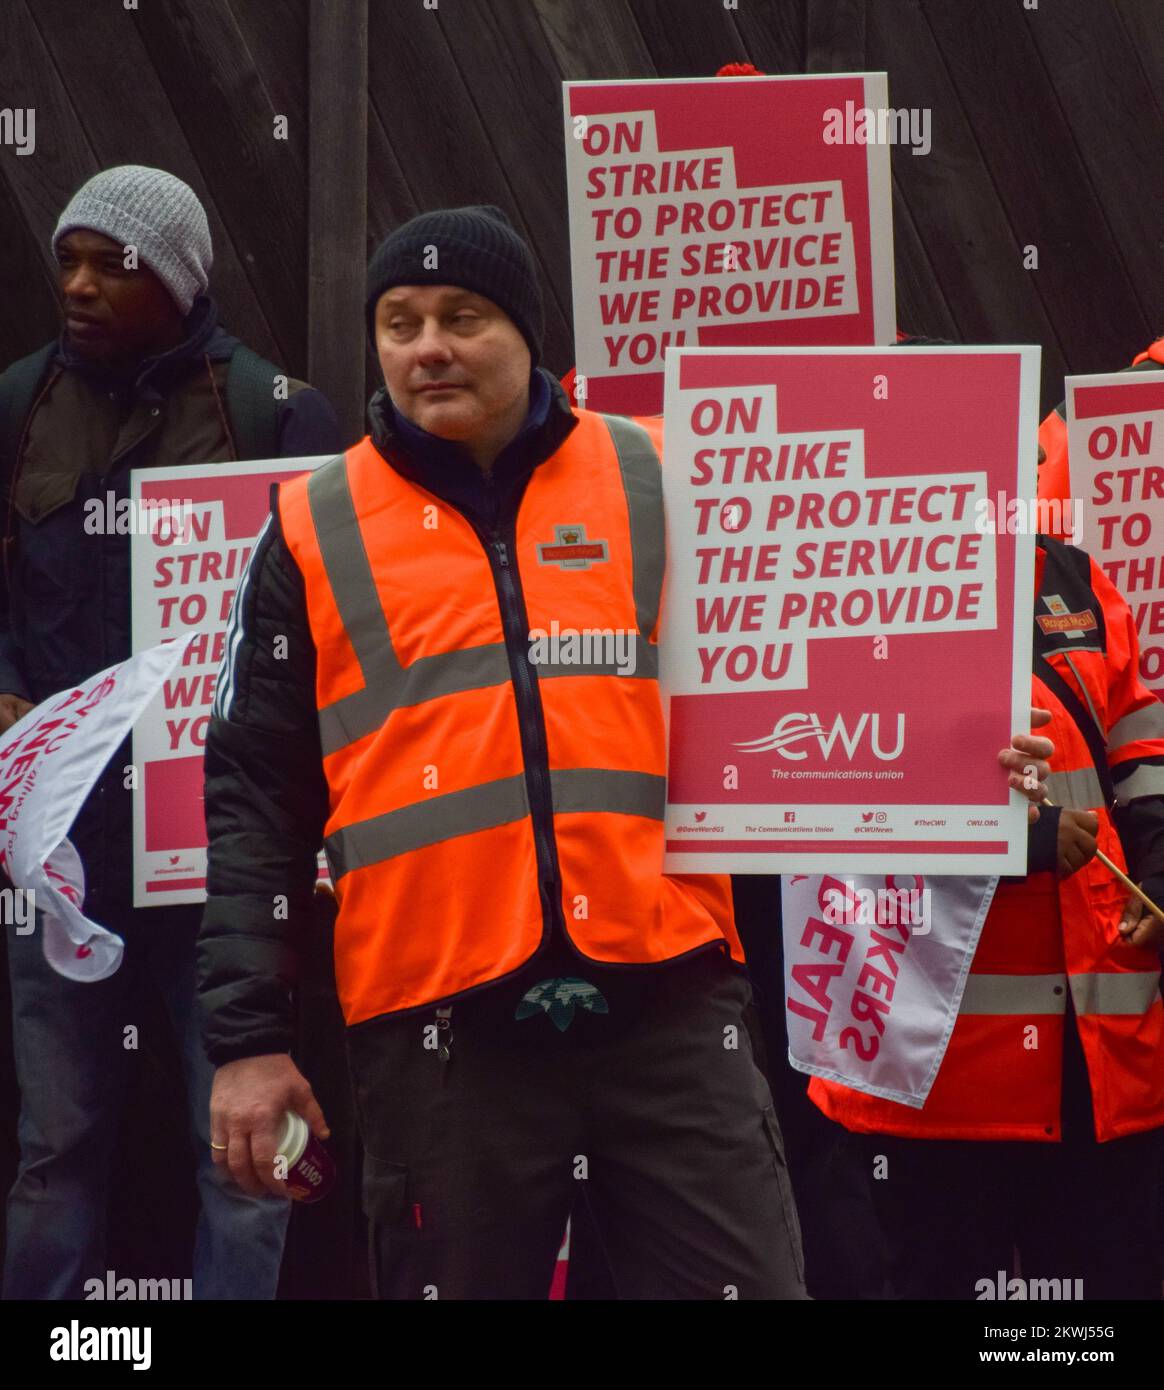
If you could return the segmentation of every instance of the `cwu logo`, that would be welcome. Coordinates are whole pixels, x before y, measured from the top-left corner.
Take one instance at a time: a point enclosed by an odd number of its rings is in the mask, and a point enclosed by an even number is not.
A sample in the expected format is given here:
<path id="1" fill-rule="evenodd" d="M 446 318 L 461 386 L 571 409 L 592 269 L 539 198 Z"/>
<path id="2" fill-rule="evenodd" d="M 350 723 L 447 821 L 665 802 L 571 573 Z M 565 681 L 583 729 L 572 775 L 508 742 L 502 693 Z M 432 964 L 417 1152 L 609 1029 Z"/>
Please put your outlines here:
<path id="1" fill-rule="evenodd" d="M 831 727 L 827 730 L 816 713 L 789 712 L 780 717 L 769 734 L 757 739 L 735 743 L 733 746 L 747 753 L 777 752 L 783 759 L 799 761 L 808 758 L 808 752 L 794 746 L 808 740 L 816 740 L 823 760 L 829 761 L 835 748 L 840 747 L 849 761 L 853 760 L 864 740 L 873 756 L 882 761 L 898 760 L 904 750 L 905 732 L 905 714 L 898 712 L 893 747 L 886 748 L 880 714 L 865 712 L 857 718 L 855 726 L 851 729 L 844 715 L 839 714 L 834 717 Z"/>

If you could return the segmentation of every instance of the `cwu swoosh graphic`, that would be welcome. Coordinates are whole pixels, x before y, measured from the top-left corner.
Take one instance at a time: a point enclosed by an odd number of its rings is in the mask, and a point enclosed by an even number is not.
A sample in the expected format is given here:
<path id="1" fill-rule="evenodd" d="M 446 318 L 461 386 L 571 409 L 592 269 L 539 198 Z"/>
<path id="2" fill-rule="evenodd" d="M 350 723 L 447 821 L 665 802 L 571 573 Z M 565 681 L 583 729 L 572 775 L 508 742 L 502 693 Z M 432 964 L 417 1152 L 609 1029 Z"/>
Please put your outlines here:
<path id="1" fill-rule="evenodd" d="M 772 751 L 805 738 L 824 734 L 824 727 L 818 723 L 807 723 L 802 727 L 798 727 L 779 733 L 776 728 L 769 734 L 755 740 L 733 743 L 734 747 L 751 752 Z"/>

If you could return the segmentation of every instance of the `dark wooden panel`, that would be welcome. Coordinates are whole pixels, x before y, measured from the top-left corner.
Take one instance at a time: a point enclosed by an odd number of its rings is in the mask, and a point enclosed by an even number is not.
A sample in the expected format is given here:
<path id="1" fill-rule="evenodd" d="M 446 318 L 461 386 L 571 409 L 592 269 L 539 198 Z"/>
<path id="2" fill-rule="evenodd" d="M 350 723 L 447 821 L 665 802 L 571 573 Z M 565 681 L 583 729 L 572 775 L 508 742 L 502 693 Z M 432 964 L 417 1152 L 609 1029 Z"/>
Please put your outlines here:
<path id="1" fill-rule="evenodd" d="M 806 70 L 810 72 L 833 72 L 860 71 L 865 69 L 866 33 L 866 0 L 805 0 L 805 44 Z M 894 8 L 883 4 L 882 10 Z"/>
<path id="2" fill-rule="evenodd" d="M 268 317 L 280 362 L 297 375 L 305 371 L 306 345 L 306 238 L 305 173 L 306 129 L 290 126 L 288 140 L 274 139 L 273 122 L 276 112 L 227 0 L 168 0 L 167 5 L 143 4 L 133 15 L 151 60 L 211 189 L 221 217 Z"/>
<path id="3" fill-rule="evenodd" d="M 1164 121 L 1164 24 L 1159 0 L 1115 0 L 1116 14 L 1132 46 L 1155 112 Z M 1160 307 L 1159 296 L 1164 293 L 1164 277 L 1157 280 L 1153 299 L 1145 302 L 1155 335 L 1164 335 L 1164 310 Z M 1155 248 L 1164 254 L 1164 234 L 1158 231 L 1154 239 Z M 1153 161 L 1158 167 L 1160 156 L 1158 146 Z M 1144 287 L 1139 286 L 1140 291 L 1143 298 Z"/>
<path id="4" fill-rule="evenodd" d="M 1164 23 L 1159 0 L 1115 0 L 1116 13 L 1129 39 L 1134 45 L 1138 64 L 1144 74 L 1146 83 L 1157 111 L 1164 114 Z"/>
<path id="5" fill-rule="evenodd" d="M 657 75 L 650 52 L 625 0 L 609 0 L 605 5 L 581 7 L 561 0 L 532 0 L 532 5 L 563 80 L 586 80 L 652 77 Z"/>
<path id="6" fill-rule="evenodd" d="M 90 0 L 52 0 L 35 8 L 35 22 L 81 119 L 95 159 L 85 176 L 99 169 L 132 162 L 163 168 L 188 182 L 204 204 L 210 224 L 215 258 L 211 287 L 228 325 L 256 350 L 268 354 L 277 351 L 266 316 L 219 215 L 213 189 L 207 187 L 197 161 L 146 52 L 130 13 L 117 6 L 100 24 L 92 24 Z M 87 35 L 84 45 L 76 40 L 82 30 Z M 117 92 L 117 102 L 110 101 L 110 92 Z"/>
<path id="7" fill-rule="evenodd" d="M 308 103 L 308 12 L 309 0 L 232 0 L 231 10 L 274 112 L 288 117 L 290 154 L 304 164 L 302 170 L 292 182 L 294 196 L 305 200 L 305 215 L 310 216 L 307 170 L 310 134 Z M 286 364 L 310 378 L 310 347 L 302 363 Z M 298 297 L 300 287 L 294 286 L 293 293 Z"/>
<path id="8" fill-rule="evenodd" d="M 0 301 L 4 308 L 0 315 L 0 371 L 57 335 L 61 326 L 54 281 L 49 273 L 46 261 L 35 244 L 8 185 L 7 176 L 9 164 L 32 156 L 16 156 L 13 150 L 0 147 L 0 226 L 3 230 L 4 251 L 0 258 Z"/>
<path id="9" fill-rule="evenodd" d="M 866 16 L 866 64 L 869 70 L 888 70 L 891 99 L 896 107 L 928 108 L 932 113 L 932 152 L 917 157 L 905 149 L 894 150 L 893 165 L 900 190 L 956 322 L 956 331 L 949 335 L 968 343 L 1033 342 L 1042 344 L 1045 399 L 1059 386 L 1066 365 L 1050 315 L 1033 282 L 1034 273 L 1022 269 L 1022 253 L 977 142 L 918 0 L 902 0 L 892 6 L 873 5 Z"/>
<path id="10" fill-rule="evenodd" d="M 447 45 L 436 13 L 419 8 L 403 17 L 394 7 L 373 3 L 369 12 L 369 135 L 370 185 L 385 158 L 393 165 L 393 176 L 378 190 L 372 187 L 369 200 L 369 236 L 374 244 L 414 211 L 474 202 L 496 201 L 504 177 L 484 128 Z"/>
<path id="11" fill-rule="evenodd" d="M 420 209 L 402 169 L 379 114 L 369 95 L 368 108 L 368 156 L 365 261 L 387 233 L 417 213 Z M 365 395 L 367 399 L 384 384 L 377 358 L 368 343 L 365 353 Z M 380 60 L 373 50 L 371 60 L 373 64 Z M 360 434 L 365 433 L 365 425 L 361 421 Z"/>
<path id="12" fill-rule="evenodd" d="M 905 191 L 911 170 L 899 168 L 901 160 L 913 157 L 895 148 L 890 154 L 894 166 L 893 195 L 896 318 L 904 331 L 924 336 L 958 338 L 958 327 L 931 258 L 911 212 Z M 822 72 L 880 70 L 884 59 L 867 56 L 870 44 L 866 21 L 866 0 L 806 0 L 804 11 L 806 70 Z"/>
<path id="13" fill-rule="evenodd" d="M 418 212 L 420 205 L 401 165 L 379 112 L 369 100 L 368 117 L 368 225 L 366 229 L 366 248 L 369 255 L 386 233 Z"/>
<path id="14" fill-rule="evenodd" d="M 546 276 L 546 366 L 559 374 L 574 362 L 573 343 L 570 322 L 569 267 L 561 89 L 561 75 L 535 13 L 526 6 L 515 7 L 504 0 L 481 0 L 454 13 L 441 10 L 441 24 L 451 51 L 501 165 L 510 196 L 524 223 L 527 238 L 535 249 Z"/>
<path id="15" fill-rule="evenodd" d="M 757 5 L 744 0 L 739 9 L 733 13 L 733 19 L 742 39 L 750 61 L 764 73 L 772 75 L 793 75 L 807 71 L 806 62 L 806 20 L 804 0 Z"/>
<path id="16" fill-rule="evenodd" d="M 432 102 L 432 87 L 423 53 L 402 52 L 383 5 L 374 0 L 369 10 L 368 115 L 368 212 L 365 247 L 369 256 L 387 233 L 422 210 L 454 199 L 448 163 L 455 159 L 457 131 L 442 110 L 443 103 Z M 395 145 L 407 152 L 412 137 L 420 137 L 426 158 L 412 161 L 422 173 L 427 163 L 441 163 L 450 193 L 431 202 L 429 188 L 412 186 Z M 430 12 L 423 12 L 418 22 L 424 25 L 427 38 L 444 57 L 447 73 L 455 79 L 457 73 Z M 399 86 L 399 79 L 414 57 L 420 64 L 411 74 L 416 80 L 413 88 Z M 477 139 L 484 142 L 484 134 L 469 105 Z M 384 104 L 383 116 L 376 102 L 377 95 Z"/>
<path id="17" fill-rule="evenodd" d="M 946 338 L 958 342 L 959 331 L 953 310 L 948 302 L 927 248 L 919 232 L 898 179 L 893 179 L 893 197 L 896 312 L 897 324 L 901 331 L 915 335 Z"/>
<path id="18" fill-rule="evenodd" d="M 5 169 L 12 195 L 45 267 L 52 271 L 51 236 L 63 207 L 77 187 L 97 169 L 96 159 L 75 108 L 53 64 L 26 0 L 11 0 L 4 14 L 4 41 L 0 43 L 0 92 L 7 107 L 35 109 L 35 152 L 26 156 L 16 156 L 14 151 L 6 151 Z"/>
<path id="19" fill-rule="evenodd" d="M 438 11 L 401 12 L 377 5 L 370 11 L 370 95 L 420 209 L 484 202 L 500 205 L 528 239 L 542 268 L 546 313 L 545 360 L 550 369 L 561 372 L 572 360 L 572 339 L 561 297 L 566 288 L 565 205 L 559 75 L 533 12 L 522 10 L 520 26 L 506 24 L 502 33 L 490 8 L 477 4 L 465 9 L 447 5 Z"/>
<path id="20" fill-rule="evenodd" d="M 1099 370 L 1126 359 L 1128 338 L 1147 340 L 1148 324 L 1120 259 L 1120 253 L 1044 71 L 1021 8 L 1003 0 L 980 0 L 973 6 L 955 8 L 930 0 L 922 6 L 979 147 L 988 153 L 991 177 L 1017 244 L 1038 247 L 1039 269 L 1027 273 L 1044 304 L 1050 307 L 1067 361 L 1073 371 Z"/>
<path id="21" fill-rule="evenodd" d="M 710 77 L 725 63 L 751 61 L 732 12 L 724 9 L 721 0 L 646 0 L 627 0 L 660 77 Z M 740 0 L 743 6 L 754 0 Z"/>
<path id="22" fill-rule="evenodd" d="M 308 77 L 309 0 L 232 0 L 232 12 L 274 111 L 289 116 L 292 148 L 306 152 Z"/>
<path id="23" fill-rule="evenodd" d="M 326 393 L 337 411 L 347 440 L 363 434 L 365 346 L 363 324 L 367 206 L 367 0 L 312 0 L 310 11 L 310 157 L 309 161 L 308 372 L 311 383 Z"/>
<path id="24" fill-rule="evenodd" d="M 1053 14 L 1038 11 L 1027 14 L 1027 27 L 1040 54 L 1086 172 L 1090 193 L 1114 239 L 1120 266 L 1126 271 L 1146 321 L 1158 331 L 1164 320 L 1164 241 L 1161 237 L 1160 211 L 1164 206 L 1164 122 L 1134 48 L 1110 0 L 1057 0 Z M 1121 366 L 1146 344 L 1133 323 L 1122 322 L 1111 325 L 1126 345 L 1122 358 L 1106 363 L 1111 369 Z M 1164 29 L 1164 9 L 1157 7 L 1157 24 Z"/>
<path id="25" fill-rule="evenodd" d="M 560 375 L 573 361 L 572 306 L 568 260 L 568 221 L 564 204 L 565 174 L 561 132 L 561 80 L 580 80 L 648 78 L 657 76 L 653 61 L 628 5 L 622 0 L 613 0 L 601 7 L 580 8 L 560 0 L 533 0 L 533 7 L 557 71 L 549 76 L 558 113 L 556 118 L 557 148 L 553 155 L 554 175 L 564 196 L 555 213 L 567 262 L 564 266 L 558 258 L 550 271 L 559 277 L 555 290 L 566 327 L 565 341 L 552 349 L 547 345 L 547 364 Z"/>

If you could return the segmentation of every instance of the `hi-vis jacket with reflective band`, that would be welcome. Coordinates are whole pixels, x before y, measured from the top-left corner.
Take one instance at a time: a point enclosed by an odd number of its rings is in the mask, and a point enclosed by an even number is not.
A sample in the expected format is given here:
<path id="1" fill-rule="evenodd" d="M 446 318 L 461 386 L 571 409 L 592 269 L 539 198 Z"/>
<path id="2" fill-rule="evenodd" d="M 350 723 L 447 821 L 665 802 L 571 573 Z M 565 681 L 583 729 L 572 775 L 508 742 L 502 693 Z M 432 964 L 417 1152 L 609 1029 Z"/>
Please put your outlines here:
<path id="1" fill-rule="evenodd" d="M 1097 858 L 1063 881 L 1046 872 L 1001 882 L 985 922 L 948 1049 L 924 1108 L 916 1110 L 813 1077 L 809 1093 L 822 1111 L 852 1130 L 924 1138 L 1056 1141 L 1059 1137 L 1063 1036 L 1068 998 L 1075 1013 L 1091 1083 L 1097 1135 L 1101 1142 L 1164 1124 L 1164 1006 L 1160 994 L 1160 958 L 1154 950 L 1128 946 L 1117 931 L 1127 893 Z M 1138 866 L 1144 874 L 1164 868 L 1158 837 L 1159 801 L 1164 790 L 1164 707 L 1141 685 L 1137 671 L 1137 640 L 1129 608 L 1096 564 L 1083 552 L 1040 537 L 1036 569 L 1035 647 L 1081 699 L 1103 734 L 1118 802 L 1147 823 L 1137 838 L 1155 864 Z M 1122 868 L 1127 866 L 1086 740 L 1057 694 L 1035 676 L 1031 703 L 1052 710 L 1052 723 L 1043 732 L 1055 743 L 1048 793 L 1055 804 L 1099 813 L 1098 847 Z M 1076 616 L 1068 623 L 1038 623 L 1056 612 Z"/>
<path id="2" fill-rule="evenodd" d="M 1071 495 L 1070 486 L 1065 400 L 1042 421 L 1039 431 L 1039 442 L 1046 456 L 1038 471 L 1038 496 L 1047 500 L 1065 500 Z M 1143 352 L 1137 355 L 1128 370 L 1159 370 L 1164 367 L 1164 338 L 1155 341 Z"/>
<path id="3" fill-rule="evenodd" d="M 309 622 L 317 653 L 317 699 L 330 809 L 324 840 L 337 890 L 336 966 L 340 996 L 348 1024 L 442 1000 L 515 972 L 553 931 L 563 931 L 585 958 L 624 965 L 656 964 L 717 942 L 740 960 L 727 878 L 663 876 L 664 723 L 658 686 L 656 632 L 664 568 L 659 423 L 575 411 L 577 423 L 552 455 L 532 470 L 513 523 L 502 533 L 483 533 L 464 513 L 393 469 L 369 437 L 311 475 L 281 486 L 279 513 L 284 539 L 304 577 Z M 578 644 L 587 664 L 532 664 L 531 632 L 565 634 L 614 629 L 633 637 L 633 674 L 620 674 L 615 649 Z"/>

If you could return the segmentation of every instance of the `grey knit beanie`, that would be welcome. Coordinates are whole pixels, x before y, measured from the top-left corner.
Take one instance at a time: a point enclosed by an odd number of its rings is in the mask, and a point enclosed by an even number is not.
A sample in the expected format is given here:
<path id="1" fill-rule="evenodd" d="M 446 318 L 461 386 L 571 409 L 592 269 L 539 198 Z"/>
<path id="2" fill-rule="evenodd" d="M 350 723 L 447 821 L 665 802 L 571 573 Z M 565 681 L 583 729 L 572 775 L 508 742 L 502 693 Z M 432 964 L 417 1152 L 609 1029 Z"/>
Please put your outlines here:
<path id="1" fill-rule="evenodd" d="M 196 296 L 206 291 L 213 257 L 209 227 L 204 209 L 191 187 L 170 173 L 145 166 L 127 165 L 107 169 L 90 178 L 75 194 L 62 213 L 51 241 L 54 257 L 61 238 L 72 230 L 85 229 L 103 234 L 125 246 L 135 247 L 140 261 L 162 281 L 184 315 L 188 313 Z"/>

